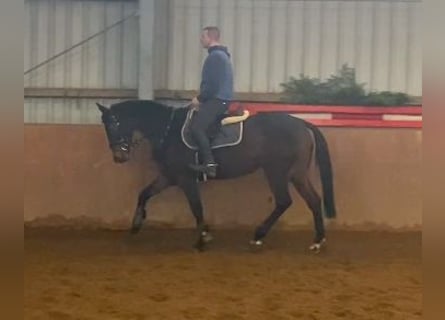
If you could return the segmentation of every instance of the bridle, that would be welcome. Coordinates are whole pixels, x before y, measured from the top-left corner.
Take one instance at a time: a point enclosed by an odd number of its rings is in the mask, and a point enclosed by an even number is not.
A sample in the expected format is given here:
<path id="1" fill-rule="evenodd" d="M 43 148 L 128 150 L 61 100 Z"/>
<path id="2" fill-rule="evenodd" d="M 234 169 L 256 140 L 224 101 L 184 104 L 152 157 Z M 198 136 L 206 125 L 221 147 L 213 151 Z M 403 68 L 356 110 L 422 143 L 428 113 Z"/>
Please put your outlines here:
<path id="1" fill-rule="evenodd" d="M 120 134 L 120 123 L 117 117 L 113 114 L 112 114 L 108 116 L 109 120 L 107 121 L 108 123 L 108 128 L 107 132 L 109 140 L 109 147 L 112 149 L 118 149 L 121 151 L 125 152 L 129 152 L 130 148 L 133 144 L 133 142 L 128 140 L 130 140 L 130 139 L 124 135 Z"/>
<path id="2" fill-rule="evenodd" d="M 110 149 L 118 149 L 124 152 L 129 152 L 130 148 L 138 146 L 144 138 L 135 139 L 131 139 L 126 136 L 121 134 L 121 131 L 119 119 L 113 114 L 108 116 L 108 128 L 107 132 L 110 143 L 109 144 Z M 170 116 L 169 121 L 166 126 L 162 136 L 159 140 L 157 145 L 161 149 L 164 145 L 165 141 L 169 134 L 174 118 L 176 109 L 173 107 Z"/>

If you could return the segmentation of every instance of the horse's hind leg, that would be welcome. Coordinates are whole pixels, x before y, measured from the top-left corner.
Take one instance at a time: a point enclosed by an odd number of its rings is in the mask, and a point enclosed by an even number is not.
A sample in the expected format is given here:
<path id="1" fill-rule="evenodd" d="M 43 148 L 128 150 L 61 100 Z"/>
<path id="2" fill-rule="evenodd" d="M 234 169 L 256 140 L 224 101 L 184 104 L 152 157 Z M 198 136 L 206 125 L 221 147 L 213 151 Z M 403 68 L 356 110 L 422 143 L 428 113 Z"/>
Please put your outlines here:
<path id="1" fill-rule="evenodd" d="M 146 217 L 146 213 L 145 208 L 147 202 L 150 198 L 159 193 L 171 185 L 170 181 L 162 175 L 160 175 L 149 185 L 142 190 L 139 194 L 137 203 L 137 207 L 134 215 L 132 224 L 131 233 L 135 234 L 140 230 Z"/>
<path id="2" fill-rule="evenodd" d="M 264 171 L 271 190 L 273 193 L 275 200 L 275 208 L 259 227 L 256 230 L 252 244 L 261 245 L 262 241 L 276 222 L 285 211 L 291 206 L 292 202 L 288 187 L 289 182 L 287 170 L 283 169 L 283 166 L 277 166 L 265 167 Z"/>
<path id="3" fill-rule="evenodd" d="M 314 242 L 309 249 L 318 252 L 325 241 L 325 232 L 323 219 L 322 212 L 321 199 L 313 186 L 307 176 L 305 176 L 301 178 L 292 178 L 291 180 L 295 187 L 306 203 L 312 212 L 314 221 L 315 229 L 315 235 Z"/>

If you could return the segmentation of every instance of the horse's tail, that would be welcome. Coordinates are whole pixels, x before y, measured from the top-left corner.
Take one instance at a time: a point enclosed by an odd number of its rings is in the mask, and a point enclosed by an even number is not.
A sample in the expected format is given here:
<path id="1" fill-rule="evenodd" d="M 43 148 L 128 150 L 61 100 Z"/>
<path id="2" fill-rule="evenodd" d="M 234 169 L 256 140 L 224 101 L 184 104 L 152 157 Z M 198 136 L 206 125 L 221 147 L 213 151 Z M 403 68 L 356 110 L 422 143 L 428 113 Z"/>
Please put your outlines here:
<path id="1" fill-rule="evenodd" d="M 315 155 L 317 163 L 319 167 L 322 185 L 323 197 L 323 210 L 327 218 L 334 218 L 336 215 L 336 211 L 334 197 L 333 174 L 329 151 L 327 143 L 321 131 L 317 127 L 310 123 L 306 122 L 306 126 L 313 132 L 315 139 Z"/>

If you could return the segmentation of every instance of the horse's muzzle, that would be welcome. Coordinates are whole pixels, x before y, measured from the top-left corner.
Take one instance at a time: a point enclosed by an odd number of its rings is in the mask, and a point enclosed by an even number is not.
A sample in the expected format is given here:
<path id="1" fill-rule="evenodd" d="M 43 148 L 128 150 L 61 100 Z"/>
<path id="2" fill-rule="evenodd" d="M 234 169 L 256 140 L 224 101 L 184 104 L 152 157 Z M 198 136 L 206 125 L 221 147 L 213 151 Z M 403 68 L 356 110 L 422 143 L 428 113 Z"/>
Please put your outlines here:
<path id="1" fill-rule="evenodd" d="M 129 160 L 130 156 L 129 152 L 120 150 L 121 149 L 113 150 L 113 158 L 114 162 L 119 163 L 123 163 Z"/>
<path id="2" fill-rule="evenodd" d="M 121 157 L 117 157 L 115 156 L 113 157 L 114 161 L 114 162 L 119 163 L 123 163 L 129 160 Z"/>

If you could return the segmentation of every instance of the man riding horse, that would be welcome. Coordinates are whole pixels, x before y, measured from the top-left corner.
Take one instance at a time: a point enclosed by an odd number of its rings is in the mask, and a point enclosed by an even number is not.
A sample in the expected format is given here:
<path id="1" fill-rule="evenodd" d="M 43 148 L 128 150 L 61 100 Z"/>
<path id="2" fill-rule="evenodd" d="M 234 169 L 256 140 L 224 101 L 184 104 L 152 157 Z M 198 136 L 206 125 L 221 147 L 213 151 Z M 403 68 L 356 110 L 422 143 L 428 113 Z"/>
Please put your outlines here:
<path id="1" fill-rule="evenodd" d="M 133 144 L 133 136 L 137 132 L 151 142 L 153 158 L 158 165 L 158 176 L 139 192 L 131 229 L 132 233 L 138 233 L 147 217 L 146 206 L 148 201 L 169 187 L 177 186 L 184 192 L 196 222 L 198 237 L 195 247 L 202 251 L 212 238 L 205 218 L 196 171 L 205 173 L 216 180 L 231 179 L 255 172 L 259 169 L 263 171 L 275 201 L 274 208 L 255 230 L 251 244 L 259 248 L 272 227 L 293 203 L 288 184 L 292 184 L 307 204 L 313 215 L 315 236 L 310 249 L 318 253 L 325 242 L 325 231 L 323 217 L 332 218 L 336 216 L 334 193 L 333 175 L 328 145 L 320 129 L 306 121 L 282 112 L 259 113 L 225 127 L 218 132 L 234 130 L 238 138 L 229 143 L 225 142 L 217 146 L 216 140 L 222 135 L 216 135 L 210 146 L 207 133 L 226 113 L 233 95 L 233 79 L 230 56 L 225 47 L 219 44 L 219 30 L 214 27 L 207 27 L 202 30 L 201 43 L 209 52 L 202 71 L 202 80 L 199 95 L 192 100 L 192 107 L 196 112 L 190 117 L 191 110 L 184 108 L 175 108 L 150 100 L 132 100 L 115 103 L 109 108 L 98 103 L 108 142 L 115 161 L 121 163 L 129 160 Z M 310 165 L 314 158 L 319 169 L 323 194 L 319 194 L 312 184 L 309 173 Z M 190 119 L 194 139 L 203 162 L 194 166 L 196 149 L 184 134 L 186 125 Z"/>
<path id="2" fill-rule="evenodd" d="M 203 29 L 200 38 L 201 45 L 208 50 L 208 55 L 204 63 L 202 71 L 202 78 L 200 86 L 200 93 L 191 100 L 191 107 L 196 110 L 193 116 L 191 130 L 194 140 L 198 146 L 199 152 L 202 162 L 201 164 L 189 164 L 190 168 L 197 171 L 205 173 L 210 177 L 215 177 L 217 164 L 214 159 L 207 133 L 209 126 L 216 122 L 218 118 L 228 110 L 229 104 L 233 97 L 233 73 L 230 58 L 230 54 L 225 46 L 219 44 L 220 32 L 217 27 L 211 26 Z"/>

